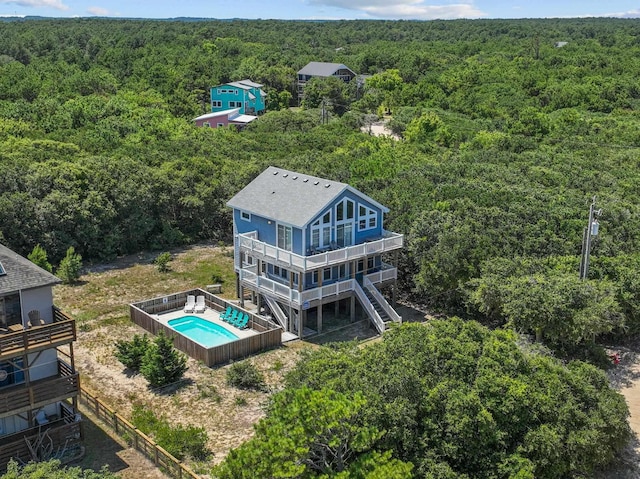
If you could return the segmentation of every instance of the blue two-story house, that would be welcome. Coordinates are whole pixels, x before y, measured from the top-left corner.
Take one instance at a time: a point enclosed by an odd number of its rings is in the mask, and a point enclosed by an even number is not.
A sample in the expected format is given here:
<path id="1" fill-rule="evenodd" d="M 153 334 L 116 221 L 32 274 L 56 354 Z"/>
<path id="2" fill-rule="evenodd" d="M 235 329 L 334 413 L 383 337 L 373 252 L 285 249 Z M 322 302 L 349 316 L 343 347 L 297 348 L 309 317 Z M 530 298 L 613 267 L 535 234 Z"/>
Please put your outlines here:
<path id="1" fill-rule="evenodd" d="M 322 312 L 326 305 L 333 304 L 336 311 L 343 307 L 349 311 L 351 320 L 355 320 L 356 300 L 381 334 L 390 321 L 401 322 L 401 318 L 378 290 L 390 286 L 395 297 L 397 253 L 403 246 L 403 235 L 386 231 L 383 226 L 383 215 L 389 210 L 373 199 L 346 184 L 270 166 L 230 200 L 226 204 L 233 209 L 235 270 L 237 274 L 237 289 L 242 303 L 248 291 L 260 310 L 265 307 L 285 330 L 300 336 L 322 331 Z"/>
<path id="2" fill-rule="evenodd" d="M 211 88 L 211 112 L 217 112 L 236 108 L 240 108 L 239 114 L 256 115 L 264 113 L 266 105 L 266 94 L 262 89 L 263 85 L 251 81 L 247 79 L 215 86 Z"/>

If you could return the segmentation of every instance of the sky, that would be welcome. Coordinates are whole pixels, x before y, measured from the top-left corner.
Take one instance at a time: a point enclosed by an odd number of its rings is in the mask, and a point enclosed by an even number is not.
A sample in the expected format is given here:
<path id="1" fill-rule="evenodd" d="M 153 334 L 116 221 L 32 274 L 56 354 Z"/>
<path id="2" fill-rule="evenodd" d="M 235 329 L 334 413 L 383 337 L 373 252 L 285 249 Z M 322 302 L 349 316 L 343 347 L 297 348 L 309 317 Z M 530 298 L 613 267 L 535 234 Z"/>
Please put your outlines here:
<path id="1" fill-rule="evenodd" d="M 88 17 L 96 16 L 120 18 L 162 18 L 191 17 L 225 19 L 229 18 L 264 19 L 299 19 L 303 20 L 336 19 L 406 19 L 428 20 L 432 19 L 521 18 L 592 17 L 640 17 L 640 3 L 636 0 L 434 0 L 188 0 L 184 1 L 166 0 L 0 0 L 0 16 Z"/>

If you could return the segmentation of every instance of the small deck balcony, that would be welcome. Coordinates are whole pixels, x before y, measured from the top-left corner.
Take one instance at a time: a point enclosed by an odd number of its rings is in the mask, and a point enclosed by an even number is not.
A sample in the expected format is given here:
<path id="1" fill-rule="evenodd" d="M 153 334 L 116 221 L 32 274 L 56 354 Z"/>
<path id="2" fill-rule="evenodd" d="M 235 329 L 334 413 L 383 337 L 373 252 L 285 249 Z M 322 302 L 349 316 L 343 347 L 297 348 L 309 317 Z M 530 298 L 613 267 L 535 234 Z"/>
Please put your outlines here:
<path id="1" fill-rule="evenodd" d="M 276 297 L 297 308 L 308 302 L 311 307 L 315 302 L 327 297 L 350 293 L 355 290 L 355 279 L 345 279 L 314 288 L 301 291 L 290 288 L 288 284 L 278 281 L 256 274 L 254 267 L 250 269 L 241 269 L 239 273 L 241 282 L 252 289 Z M 387 264 L 384 264 L 381 270 L 363 276 L 374 285 L 380 285 L 392 280 L 397 279 L 397 268 Z"/>
<path id="2" fill-rule="evenodd" d="M 58 360 L 58 374 L 53 376 L 27 383 L 19 384 L 0 390 L 0 418 L 22 413 L 31 410 L 59 401 L 77 396 L 80 387 L 79 374 L 69 365 L 63 361 Z"/>
<path id="3" fill-rule="evenodd" d="M 403 248 L 404 235 L 387 231 L 384 231 L 383 237 L 359 244 L 321 252 L 312 255 L 304 256 L 288 251 L 258 240 L 256 232 L 246 233 L 238 235 L 237 247 L 239 251 L 261 260 L 301 273 L 360 259 L 369 256 L 385 253 Z M 236 253 L 236 266 L 239 270 L 239 255 Z"/>
<path id="4" fill-rule="evenodd" d="M 23 461 L 28 461 L 31 457 L 29 449 L 26 441 L 34 442 L 40 433 L 46 431 L 49 438 L 52 440 L 55 447 L 65 447 L 70 448 L 81 441 L 82 437 L 82 422 L 70 404 L 62 402 L 59 406 L 60 413 L 50 419 L 50 421 L 46 424 L 33 427 L 4 436 L 0 438 L 0 471 L 5 469 L 4 465 L 8 463 L 11 458 L 18 458 Z"/>
<path id="5" fill-rule="evenodd" d="M 75 320 L 67 316 L 54 306 L 53 309 L 53 315 L 54 321 L 43 325 L 35 326 L 25 329 L 21 327 L 16 330 L 11 330 L 5 333 L 0 333 L 0 362 L 15 357 L 21 356 L 26 353 L 32 353 L 70 343 L 76 340 L 76 331 Z"/>

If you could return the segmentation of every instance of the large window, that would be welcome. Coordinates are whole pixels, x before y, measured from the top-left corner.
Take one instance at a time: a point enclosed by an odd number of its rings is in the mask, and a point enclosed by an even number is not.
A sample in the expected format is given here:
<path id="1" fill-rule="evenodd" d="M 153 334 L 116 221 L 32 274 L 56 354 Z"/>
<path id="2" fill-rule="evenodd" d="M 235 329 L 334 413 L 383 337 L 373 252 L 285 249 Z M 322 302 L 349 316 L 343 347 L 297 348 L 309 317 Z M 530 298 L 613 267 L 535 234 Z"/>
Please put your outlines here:
<path id="1" fill-rule="evenodd" d="M 353 225 L 350 223 L 346 223 L 344 224 L 337 225 L 336 230 L 336 241 L 339 247 L 345 247 L 353 245 Z"/>
<path id="2" fill-rule="evenodd" d="M 345 247 L 353 244 L 353 225 L 355 213 L 355 203 L 351 200 L 345 197 L 341 202 L 336 205 L 336 236 L 335 241 L 339 247 Z"/>
<path id="3" fill-rule="evenodd" d="M 292 227 L 280 224 L 279 224 L 277 228 L 277 247 L 288 251 L 292 251 Z"/>
<path id="4" fill-rule="evenodd" d="M 374 228 L 377 226 L 377 216 L 376 211 L 366 206 L 360 204 L 358 208 L 358 231 L 361 231 Z"/>
<path id="5" fill-rule="evenodd" d="M 323 271 L 323 282 L 326 282 L 331 280 L 332 278 L 332 268 L 325 268 Z"/>
<path id="6" fill-rule="evenodd" d="M 329 246 L 331 241 L 331 211 L 329 211 L 311 225 L 311 245 L 315 248 L 325 248 Z"/>
<path id="7" fill-rule="evenodd" d="M 222 101 L 220 100 L 213 100 L 212 103 L 212 107 L 215 108 L 221 108 L 222 106 Z"/>
<path id="8" fill-rule="evenodd" d="M 345 198 L 345 199 L 336 205 L 336 221 L 351 220 L 354 218 L 354 202 L 350 200 Z"/>

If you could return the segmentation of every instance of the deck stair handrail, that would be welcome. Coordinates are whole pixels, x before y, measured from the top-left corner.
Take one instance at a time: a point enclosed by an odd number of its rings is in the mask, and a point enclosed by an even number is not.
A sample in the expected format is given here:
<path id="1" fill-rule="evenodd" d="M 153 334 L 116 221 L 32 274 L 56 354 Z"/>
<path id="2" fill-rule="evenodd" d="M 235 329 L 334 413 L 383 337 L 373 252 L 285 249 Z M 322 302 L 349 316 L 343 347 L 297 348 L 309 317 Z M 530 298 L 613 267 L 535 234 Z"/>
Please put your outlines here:
<path id="1" fill-rule="evenodd" d="M 402 323 L 402 318 L 395 310 L 386 300 L 384 297 L 366 275 L 363 279 L 363 285 L 366 290 L 369 291 L 391 320 L 397 323 Z"/>
<path id="2" fill-rule="evenodd" d="M 385 326 L 384 322 L 378 313 L 375 309 L 373 305 L 367 297 L 362 288 L 355 280 L 352 280 L 354 289 L 356 295 L 362 306 L 365 310 L 371 319 L 379 333 L 383 334 L 385 330 Z"/>
<path id="3" fill-rule="evenodd" d="M 276 300 L 268 295 L 262 295 L 269 307 L 275 318 L 284 331 L 288 331 L 286 326 L 287 322 L 287 317 Z"/>
<path id="4" fill-rule="evenodd" d="M 347 261 L 402 248 L 404 236 L 395 232 L 384 231 L 383 237 L 375 240 L 320 253 L 309 256 L 303 256 L 277 247 L 258 240 L 256 232 L 237 234 L 237 248 L 248 252 L 253 255 L 257 255 L 267 258 L 282 265 L 302 271 L 306 271 L 339 264 Z"/>

